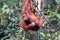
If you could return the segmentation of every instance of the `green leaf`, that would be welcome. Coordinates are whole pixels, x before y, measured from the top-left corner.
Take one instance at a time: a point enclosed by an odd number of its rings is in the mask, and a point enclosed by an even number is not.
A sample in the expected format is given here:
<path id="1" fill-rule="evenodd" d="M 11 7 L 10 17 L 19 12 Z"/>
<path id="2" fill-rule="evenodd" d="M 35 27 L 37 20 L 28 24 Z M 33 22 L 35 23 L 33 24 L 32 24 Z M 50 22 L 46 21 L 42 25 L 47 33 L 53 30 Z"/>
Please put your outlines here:
<path id="1" fill-rule="evenodd" d="M 56 14 L 56 16 L 59 20 L 60 18 L 60 14 Z"/>
<path id="2" fill-rule="evenodd" d="M 60 0 L 54 0 L 58 3 L 56 4 L 60 4 Z"/>
<path id="3" fill-rule="evenodd" d="M 45 34 L 43 32 L 39 33 L 44 37 L 45 37 Z"/>

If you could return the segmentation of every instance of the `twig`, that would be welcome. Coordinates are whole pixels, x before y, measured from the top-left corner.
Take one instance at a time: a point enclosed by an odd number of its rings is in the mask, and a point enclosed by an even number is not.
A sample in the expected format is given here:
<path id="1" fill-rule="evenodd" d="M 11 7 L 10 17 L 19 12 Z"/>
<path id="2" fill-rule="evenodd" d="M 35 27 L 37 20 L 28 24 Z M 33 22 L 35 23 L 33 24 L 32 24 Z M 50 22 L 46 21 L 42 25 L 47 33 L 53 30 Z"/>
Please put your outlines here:
<path id="1" fill-rule="evenodd" d="M 6 36 L 1 39 L 2 40 L 3 40 L 8 37 L 12 35 L 10 34 Z"/>

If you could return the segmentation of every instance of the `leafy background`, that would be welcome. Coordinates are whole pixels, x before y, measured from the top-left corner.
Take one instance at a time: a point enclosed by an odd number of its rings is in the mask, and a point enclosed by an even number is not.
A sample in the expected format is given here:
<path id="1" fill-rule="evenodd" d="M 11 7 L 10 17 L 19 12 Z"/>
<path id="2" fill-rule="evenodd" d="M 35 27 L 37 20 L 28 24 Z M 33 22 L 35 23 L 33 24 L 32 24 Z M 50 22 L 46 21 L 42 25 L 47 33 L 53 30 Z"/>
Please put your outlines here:
<path id="1" fill-rule="evenodd" d="M 31 31 L 29 31 L 28 36 L 25 38 L 24 35 L 26 35 L 26 34 L 24 34 L 24 32 L 19 23 L 21 19 L 21 11 L 23 6 L 23 0 L 0 0 L 0 40 L 27 40 L 27 38 L 28 38 L 28 40 L 30 39 L 30 40 L 35 40 L 35 38 L 34 39 L 32 38 L 33 34 L 35 33 Z M 60 40 L 60 0 L 45 0 L 45 4 L 44 4 L 44 14 L 45 14 L 45 21 L 44 21 L 44 24 L 43 27 L 40 28 L 40 30 L 39 30 L 39 35 L 40 37 L 39 37 L 39 40 Z M 32 35 L 32 36 L 31 35 Z M 29 37 L 29 38 L 28 37 Z"/>

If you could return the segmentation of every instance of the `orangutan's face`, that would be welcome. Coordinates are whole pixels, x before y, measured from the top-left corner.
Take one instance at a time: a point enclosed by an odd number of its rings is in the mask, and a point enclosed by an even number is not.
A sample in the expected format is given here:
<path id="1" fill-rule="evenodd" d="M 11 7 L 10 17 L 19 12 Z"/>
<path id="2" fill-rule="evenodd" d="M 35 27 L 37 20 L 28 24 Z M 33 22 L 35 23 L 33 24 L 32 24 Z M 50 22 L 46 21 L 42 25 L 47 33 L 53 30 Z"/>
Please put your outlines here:
<path id="1" fill-rule="evenodd" d="M 26 14 L 23 15 L 24 20 L 28 20 L 28 18 Z"/>

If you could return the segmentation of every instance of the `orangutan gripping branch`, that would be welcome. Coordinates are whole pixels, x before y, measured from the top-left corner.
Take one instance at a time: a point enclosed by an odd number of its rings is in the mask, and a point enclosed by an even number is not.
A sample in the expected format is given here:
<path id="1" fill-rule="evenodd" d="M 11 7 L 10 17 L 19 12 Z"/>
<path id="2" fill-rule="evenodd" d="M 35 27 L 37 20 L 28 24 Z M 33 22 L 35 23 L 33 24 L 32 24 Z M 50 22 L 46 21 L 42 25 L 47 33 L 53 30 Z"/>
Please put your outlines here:
<path id="1" fill-rule="evenodd" d="M 24 0 L 24 4 L 25 2 L 24 7 L 22 11 L 22 18 L 20 22 L 22 27 L 25 32 L 30 31 L 28 30 L 36 31 L 43 25 L 44 21 L 44 14 L 42 14 L 42 17 L 41 15 L 39 22 L 38 19 L 34 14 L 34 13 L 28 10 L 28 0 Z"/>

